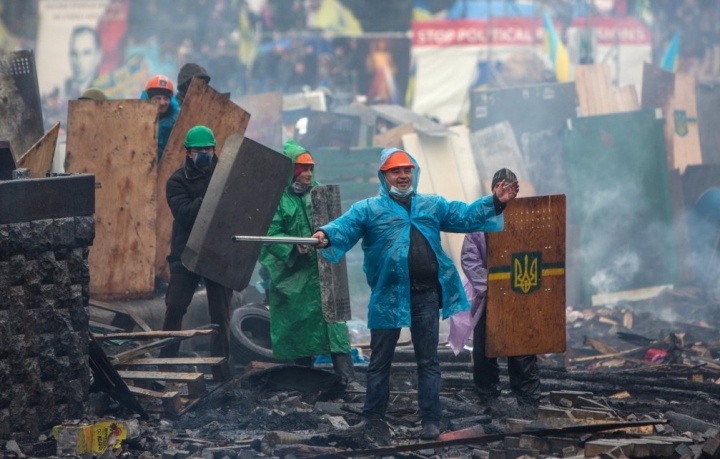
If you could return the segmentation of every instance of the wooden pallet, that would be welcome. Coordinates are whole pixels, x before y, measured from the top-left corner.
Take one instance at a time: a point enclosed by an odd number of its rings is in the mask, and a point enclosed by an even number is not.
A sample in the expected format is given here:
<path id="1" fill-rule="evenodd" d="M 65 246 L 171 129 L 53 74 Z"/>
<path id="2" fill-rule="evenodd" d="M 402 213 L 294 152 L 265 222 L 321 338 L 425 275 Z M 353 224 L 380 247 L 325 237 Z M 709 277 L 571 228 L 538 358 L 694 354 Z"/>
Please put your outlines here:
<path id="1" fill-rule="evenodd" d="M 96 336 L 98 340 L 124 339 L 137 341 L 155 340 L 111 357 L 113 369 L 129 390 L 129 394 L 145 399 L 144 407 L 149 411 L 153 411 L 153 405 L 160 405 L 162 412 L 168 415 L 182 415 L 232 378 L 228 359 L 224 357 L 203 357 L 155 358 L 141 357 L 149 352 L 191 337 L 216 333 L 214 329 L 201 328 L 202 329 L 174 331 L 154 331 L 110 333 Z M 206 366 L 211 368 L 212 376 L 196 371 L 176 371 L 179 366 Z M 153 390 L 153 385 L 156 381 L 167 388 L 161 391 Z M 142 367 L 152 367 L 153 371 L 145 371 Z"/>
<path id="2" fill-rule="evenodd" d="M 210 366 L 214 380 L 220 382 L 230 378 L 230 373 L 229 363 L 227 359 L 223 357 L 202 357 L 184 358 L 137 358 L 126 360 L 116 365 L 119 367 L 132 367 L 153 365 L 157 366 L 163 371 L 174 372 L 176 366 Z"/>

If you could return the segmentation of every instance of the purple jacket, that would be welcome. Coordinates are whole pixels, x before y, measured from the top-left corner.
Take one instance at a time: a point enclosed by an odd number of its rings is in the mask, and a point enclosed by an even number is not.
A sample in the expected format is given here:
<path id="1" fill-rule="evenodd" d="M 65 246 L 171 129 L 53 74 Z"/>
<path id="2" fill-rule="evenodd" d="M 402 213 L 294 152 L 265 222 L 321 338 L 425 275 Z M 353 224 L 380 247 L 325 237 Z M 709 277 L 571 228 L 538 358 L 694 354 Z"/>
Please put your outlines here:
<path id="1" fill-rule="evenodd" d="M 471 303 L 471 310 L 461 312 L 451 317 L 450 330 L 448 339 L 450 346 L 456 355 L 461 352 L 484 311 L 485 302 L 487 294 L 487 255 L 486 236 L 484 232 L 466 233 L 461 253 L 461 263 L 466 279 L 464 285 L 467 296 Z"/>
<path id="2" fill-rule="evenodd" d="M 473 293 L 472 305 L 471 310 L 474 316 L 478 311 L 482 314 L 487 292 L 487 254 L 486 235 L 482 232 L 466 233 L 463 244 L 461 254 L 461 263 L 463 271 L 471 286 Z"/>

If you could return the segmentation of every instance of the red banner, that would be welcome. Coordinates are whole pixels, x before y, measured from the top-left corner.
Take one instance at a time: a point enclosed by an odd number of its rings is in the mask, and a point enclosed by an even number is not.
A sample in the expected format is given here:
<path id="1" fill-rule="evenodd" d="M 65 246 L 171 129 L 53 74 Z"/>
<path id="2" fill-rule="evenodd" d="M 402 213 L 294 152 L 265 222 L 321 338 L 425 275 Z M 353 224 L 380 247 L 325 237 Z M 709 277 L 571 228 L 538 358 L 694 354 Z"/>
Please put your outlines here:
<path id="1" fill-rule="evenodd" d="M 496 18 L 491 21 L 474 19 L 413 21 L 413 46 L 460 46 L 502 45 L 529 46 L 542 44 L 544 28 L 541 20 L 532 18 Z M 595 29 L 598 45 L 614 44 L 616 40 L 621 44 L 651 44 L 651 32 L 641 21 L 634 17 L 615 18 L 609 17 L 600 17 L 590 20 L 590 26 Z M 586 27 L 586 18 L 576 18 L 573 22 L 573 27 Z M 559 23 L 555 23 L 556 30 L 560 30 Z"/>

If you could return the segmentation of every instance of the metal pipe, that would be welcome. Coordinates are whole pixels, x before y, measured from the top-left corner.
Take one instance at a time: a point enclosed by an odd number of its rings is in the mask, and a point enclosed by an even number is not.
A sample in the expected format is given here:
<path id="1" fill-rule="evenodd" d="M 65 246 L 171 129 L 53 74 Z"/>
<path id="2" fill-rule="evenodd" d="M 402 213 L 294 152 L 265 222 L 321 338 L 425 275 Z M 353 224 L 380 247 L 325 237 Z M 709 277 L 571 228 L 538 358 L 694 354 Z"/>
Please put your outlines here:
<path id="1" fill-rule="evenodd" d="M 233 236 L 232 239 L 235 242 L 260 242 L 268 244 L 293 244 L 314 245 L 318 245 L 321 241 L 315 238 L 293 237 L 282 237 L 260 236 Z M 324 243 L 328 243 L 325 239 Z"/>

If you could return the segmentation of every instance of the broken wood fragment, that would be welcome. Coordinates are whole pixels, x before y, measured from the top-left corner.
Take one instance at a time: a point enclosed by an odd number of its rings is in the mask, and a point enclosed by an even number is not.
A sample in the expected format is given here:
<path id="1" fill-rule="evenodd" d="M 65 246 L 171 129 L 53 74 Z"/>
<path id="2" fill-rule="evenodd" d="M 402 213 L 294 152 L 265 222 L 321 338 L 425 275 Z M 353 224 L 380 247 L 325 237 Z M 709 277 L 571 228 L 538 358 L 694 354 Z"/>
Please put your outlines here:
<path id="1" fill-rule="evenodd" d="M 198 397 L 202 395 L 206 392 L 204 373 L 185 373 L 163 372 L 126 371 L 119 371 L 118 373 L 123 379 L 132 380 L 156 380 L 187 383 L 188 393 L 191 397 Z"/>
<path id="2" fill-rule="evenodd" d="M 615 357 L 631 354 L 635 352 L 640 351 L 645 349 L 645 347 L 638 347 L 624 351 L 611 354 L 607 354 L 594 356 L 589 356 L 569 359 L 569 362 L 573 363 L 588 362 L 596 360 L 600 360 Z"/>
<path id="3" fill-rule="evenodd" d="M 584 339 L 584 345 L 593 347 L 594 349 L 602 354 L 616 354 L 619 352 L 615 348 L 599 340 L 595 339 L 585 336 Z"/>
<path id="4" fill-rule="evenodd" d="M 224 357 L 179 357 L 177 358 L 139 358 L 126 361 L 120 365 L 125 366 L 160 365 L 206 365 L 210 366 L 222 364 L 227 359 Z"/>
<path id="5" fill-rule="evenodd" d="M 188 338 L 197 336 L 208 335 L 216 333 L 216 330 L 200 330 L 196 329 L 194 330 L 164 331 L 135 332 L 119 333 L 112 333 L 101 335 L 96 335 L 96 339 L 101 340 L 119 339 L 144 340 L 177 337 L 184 338 Z"/>

